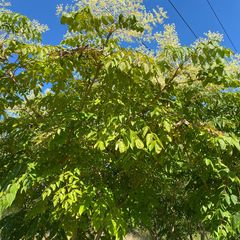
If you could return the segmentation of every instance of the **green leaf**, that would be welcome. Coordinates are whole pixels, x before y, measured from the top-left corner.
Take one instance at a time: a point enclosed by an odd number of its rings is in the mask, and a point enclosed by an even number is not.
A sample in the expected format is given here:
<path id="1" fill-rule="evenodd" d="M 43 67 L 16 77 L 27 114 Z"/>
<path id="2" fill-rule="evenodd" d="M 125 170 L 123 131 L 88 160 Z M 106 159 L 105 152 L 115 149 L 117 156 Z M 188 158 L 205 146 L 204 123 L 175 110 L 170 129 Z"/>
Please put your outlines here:
<path id="1" fill-rule="evenodd" d="M 126 69 L 126 65 L 125 62 L 121 62 L 119 65 L 119 69 L 122 71 L 124 71 Z"/>
<path id="2" fill-rule="evenodd" d="M 14 183 L 9 186 L 8 190 L 1 192 L 0 199 L 0 217 L 1 217 L 5 210 L 10 207 L 16 198 L 17 194 L 18 190 L 19 192 L 20 184 L 18 183 Z"/>
<path id="3" fill-rule="evenodd" d="M 230 195 L 231 200 L 235 206 L 238 202 L 238 197 L 235 195 Z"/>
<path id="4" fill-rule="evenodd" d="M 164 129 L 168 132 L 172 131 L 171 130 L 171 126 L 168 121 L 164 120 L 163 123 Z"/>
<path id="5" fill-rule="evenodd" d="M 94 146 L 94 148 L 96 148 L 100 150 L 101 151 L 105 150 L 105 145 L 103 141 L 99 140 Z"/>
<path id="6" fill-rule="evenodd" d="M 207 207 L 206 206 L 202 206 L 203 213 L 204 211 L 206 214 L 207 210 Z"/>
<path id="7" fill-rule="evenodd" d="M 227 194 L 225 194 L 225 199 L 228 205 L 230 206 L 231 205 L 231 201 L 229 195 Z"/>
<path id="8" fill-rule="evenodd" d="M 155 146 L 155 152 L 158 154 L 162 151 L 162 147 L 160 146 L 156 143 Z"/>
<path id="9" fill-rule="evenodd" d="M 80 216 L 83 214 L 86 209 L 86 206 L 84 205 L 80 205 L 79 210 L 78 212 Z"/>
<path id="10" fill-rule="evenodd" d="M 139 149 L 143 149 L 144 148 L 144 144 L 139 138 L 135 140 L 136 147 Z"/>
<path id="11" fill-rule="evenodd" d="M 219 139 L 218 141 L 222 150 L 226 150 L 226 145 L 223 139 Z"/>
<path id="12" fill-rule="evenodd" d="M 211 165 L 213 168 L 213 164 L 211 160 L 206 158 L 207 159 L 204 159 L 206 166 L 207 166 Z"/>
<path id="13" fill-rule="evenodd" d="M 149 70 L 149 65 L 146 63 L 143 64 L 144 70 L 144 71 L 147 75 L 149 73 L 150 69 Z"/>
<path id="14" fill-rule="evenodd" d="M 149 128 L 150 127 L 146 126 L 143 128 L 143 132 L 142 136 L 145 137 L 149 130 Z"/>
<path id="15" fill-rule="evenodd" d="M 119 140 L 116 144 L 115 150 L 116 149 L 117 151 L 118 149 L 120 153 L 122 153 L 126 152 L 127 148 L 123 141 L 121 140 Z"/>
<path id="16" fill-rule="evenodd" d="M 148 147 L 152 142 L 153 140 L 153 136 L 152 133 L 148 133 L 150 134 L 147 134 L 146 139 L 146 143 Z"/>

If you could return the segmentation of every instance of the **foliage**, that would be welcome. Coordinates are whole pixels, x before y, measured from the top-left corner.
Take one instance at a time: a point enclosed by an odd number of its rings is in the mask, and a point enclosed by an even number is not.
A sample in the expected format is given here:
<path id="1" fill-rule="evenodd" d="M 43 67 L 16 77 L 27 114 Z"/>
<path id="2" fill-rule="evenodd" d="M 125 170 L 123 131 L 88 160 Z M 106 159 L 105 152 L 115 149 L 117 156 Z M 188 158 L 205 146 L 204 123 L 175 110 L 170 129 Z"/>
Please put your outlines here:
<path id="1" fill-rule="evenodd" d="M 190 47 L 180 46 L 173 27 L 167 26 L 159 39 L 159 33 L 152 39 L 160 43 L 156 53 L 124 45 L 121 34 L 129 33 L 144 34 L 137 38 L 131 38 L 138 43 L 147 30 L 137 15 L 129 15 L 125 11 L 114 14 L 110 11 L 97 14 L 93 3 L 62 14 L 61 23 L 68 25 L 69 33 L 59 46 L 42 46 L 40 37 L 43 28 L 37 27 L 25 17 L 8 11 L 0 11 L 1 24 L 0 28 L 4 35 L 0 47 L 0 90 L 0 167 L 0 226 L 2 239 L 41 239 L 45 236 L 49 239 L 120 239 L 133 229 L 149 230 L 153 239 L 186 239 L 197 233 L 210 235 L 214 239 L 236 239 L 240 233 L 239 184 L 240 158 L 240 92 L 228 90 L 239 87 L 239 62 L 237 57 L 233 57 L 231 51 L 222 47 L 219 38 L 211 33 Z M 52 87 L 45 92 L 46 84 Z"/>

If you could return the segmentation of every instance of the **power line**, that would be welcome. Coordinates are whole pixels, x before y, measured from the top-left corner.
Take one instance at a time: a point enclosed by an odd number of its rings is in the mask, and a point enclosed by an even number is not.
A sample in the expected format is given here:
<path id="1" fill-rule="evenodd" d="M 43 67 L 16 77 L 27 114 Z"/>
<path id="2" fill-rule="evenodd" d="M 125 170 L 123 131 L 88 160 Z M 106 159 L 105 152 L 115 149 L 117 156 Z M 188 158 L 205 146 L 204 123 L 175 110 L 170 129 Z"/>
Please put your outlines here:
<path id="1" fill-rule="evenodd" d="M 197 40 L 198 36 L 197 35 L 185 19 L 182 15 L 178 10 L 176 6 L 173 4 L 171 0 L 168 0 L 168 1 L 175 10 L 180 17 L 191 32 Z"/>
<path id="2" fill-rule="evenodd" d="M 209 0 L 206 0 L 213 13 L 217 19 L 223 30 L 232 46 L 235 51 L 238 52 L 237 49 L 234 44 L 225 28 L 217 14 Z"/>

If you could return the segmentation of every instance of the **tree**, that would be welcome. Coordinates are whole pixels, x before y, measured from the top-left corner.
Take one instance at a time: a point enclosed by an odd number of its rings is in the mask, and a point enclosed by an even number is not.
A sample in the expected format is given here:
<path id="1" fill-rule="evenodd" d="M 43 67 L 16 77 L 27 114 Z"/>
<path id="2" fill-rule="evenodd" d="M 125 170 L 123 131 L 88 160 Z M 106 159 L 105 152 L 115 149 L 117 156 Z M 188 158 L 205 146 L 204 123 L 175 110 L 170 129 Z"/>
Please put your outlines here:
<path id="1" fill-rule="evenodd" d="M 63 11 L 60 23 L 68 25 L 69 32 L 59 46 L 41 45 L 41 35 L 45 27 L 30 21 L 27 17 L 2 9 L 0 14 L 2 37 L 0 51 L 1 68 L 0 124 L 0 217 L 0 228 L 3 239 L 51 239 L 120 239 L 133 229 L 149 230 L 153 239 L 193 239 L 194 234 L 208 235 L 216 239 L 236 239 L 240 230 L 239 187 L 240 125 L 239 112 L 240 108 L 239 79 L 239 60 L 230 50 L 221 46 L 221 36 L 209 33 L 207 37 L 198 41 L 192 47 L 180 46 L 174 27 L 167 25 L 162 33 L 155 33 L 152 26 L 161 22 L 165 14 L 161 9 L 155 11 L 158 21 L 144 8 L 141 0 L 127 6 L 128 1 L 109 1 L 109 9 L 104 5 L 105 1 L 81 1 L 76 7 L 67 12 Z M 146 42 L 158 42 L 158 47 L 150 50 Z M 123 8 L 114 8 L 114 2 Z M 46 84 L 51 88 L 45 91 Z"/>

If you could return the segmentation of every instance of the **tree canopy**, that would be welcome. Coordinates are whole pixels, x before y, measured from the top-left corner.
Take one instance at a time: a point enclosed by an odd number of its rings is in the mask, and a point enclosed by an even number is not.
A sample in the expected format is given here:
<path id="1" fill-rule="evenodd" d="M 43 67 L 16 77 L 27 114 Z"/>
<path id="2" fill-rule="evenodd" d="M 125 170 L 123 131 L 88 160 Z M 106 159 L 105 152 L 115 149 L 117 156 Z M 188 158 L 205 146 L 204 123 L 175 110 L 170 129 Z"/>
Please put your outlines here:
<path id="1" fill-rule="evenodd" d="M 199 39 L 191 46 L 180 46 L 174 26 L 165 25 L 160 33 L 155 31 L 155 26 L 162 25 L 166 14 L 161 8 L 148 12 L 140 0 L 130 1 L 111 0 L 105 1 L 76 1 L 75 6 L 66 8 L 62 6 L 58 8 L 62 24 L 68 25 L 68 32 L 60 44 L 55 46 L 41 44 L 41 36 L 46 27 L 19 14 L 11 12 L 4 7 L 0 9 L 0 170 L 0 235 L 4 240 L 39 239 L 121 239 L 134 228 L 148 231 L 153 239 L 193 239 L 194 235 L 199 233 L 212 239 L 237 239 L 240 233 L 240 206 L 239 202 L 240 172 L 240 105 L 239 57 L 221 45 L 221 35 L 210 33 L 203 39 Z"/>

